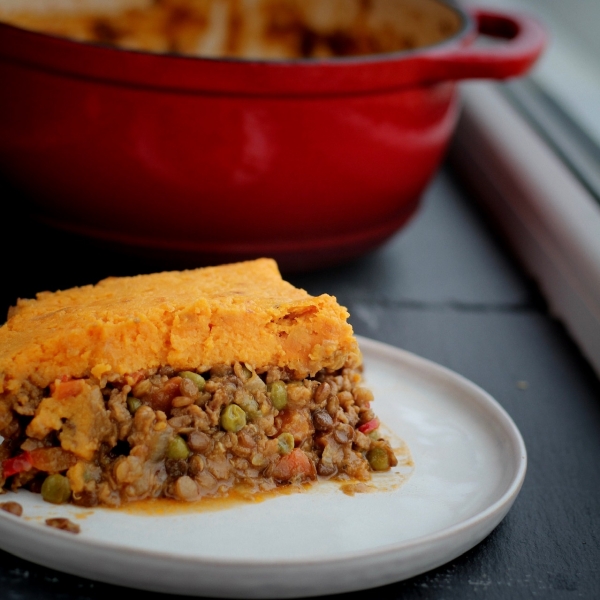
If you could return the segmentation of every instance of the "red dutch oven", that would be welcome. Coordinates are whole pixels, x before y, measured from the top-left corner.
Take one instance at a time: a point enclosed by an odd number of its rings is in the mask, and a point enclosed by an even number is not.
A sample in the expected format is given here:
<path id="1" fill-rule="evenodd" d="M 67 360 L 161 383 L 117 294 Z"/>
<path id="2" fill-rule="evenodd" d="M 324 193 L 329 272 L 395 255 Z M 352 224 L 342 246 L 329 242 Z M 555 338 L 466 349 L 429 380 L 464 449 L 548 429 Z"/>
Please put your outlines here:
<path id="1" fill-rule="evenodd" d="M 438 45 L 397 53 L 344 58 L 267 61 L 192 58 L 122 50 L 76 42 L 0 24 L 0 172 L 4 179 L 32 199 L 41 218 L 60 228 L 189 264 L 217 263 L 259 256 L 274 256 L 284 269 L 308 269 L 337 263 L 373 249 L 401 227 L 415 211 L 421 194 L 440 163 L 458 116 L 457 80 L 475 78 L 501 79 L 524 74 L 542 52 L 546 36 L 540 24 L 526 16 L 485 11 L 464 12 L 458 11 L 463 24 L 458 34 Z M 479 33 L 506 39 L 500 44 L 475 46 Z"/>

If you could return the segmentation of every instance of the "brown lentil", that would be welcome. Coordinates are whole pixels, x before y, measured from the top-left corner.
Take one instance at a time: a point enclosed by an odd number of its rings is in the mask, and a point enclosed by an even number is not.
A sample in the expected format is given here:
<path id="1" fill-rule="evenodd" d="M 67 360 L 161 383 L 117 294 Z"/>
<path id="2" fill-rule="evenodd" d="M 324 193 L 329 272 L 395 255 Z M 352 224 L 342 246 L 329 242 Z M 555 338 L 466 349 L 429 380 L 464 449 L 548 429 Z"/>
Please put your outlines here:
<path id="1" fill-rule="evenodd" d="M 10 501 L 8 502 L 0 503 L 0 509 L 1 509 L 14 515 L 20 517 L 23 512 L 23 508 L 19 503 Z"/>
<path id="2" fill-rule="evenodd" d="M 80 533 L 80 526 L 74 523 L 66 518 L 50 518 L 45 521 L 46 525 L 60 530 L 66 531 L 70 533 L 76 534 Z"/>

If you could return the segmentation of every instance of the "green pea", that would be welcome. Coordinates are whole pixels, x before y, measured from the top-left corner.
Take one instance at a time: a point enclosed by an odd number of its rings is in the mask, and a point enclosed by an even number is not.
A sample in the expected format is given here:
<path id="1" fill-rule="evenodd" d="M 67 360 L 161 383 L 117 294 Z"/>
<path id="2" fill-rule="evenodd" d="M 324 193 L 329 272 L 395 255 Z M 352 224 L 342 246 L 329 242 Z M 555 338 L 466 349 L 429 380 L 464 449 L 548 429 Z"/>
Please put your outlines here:
<path id="1" fill-rule="evenodd" d="M 367 460 L 369 464 L 374 471 L 384 471 L 389 470 L 390 466 L 388 454 L 387 454 L 386 450 L 380 447 L 376 447 L 369 450 L 366 455 Z"/>
<path id="2" fill-rule="evenodd" d="M 41 493 L 42 496 L 45 501 L 55 504 L 62 504 L 69 501 L 71 494 L 71 490 L 69 480 L 65 476 L 58 474 L 52 474 L 47 477 L 42 484 Z"/>
<path id="3" fill-rule="evenodd" d="M 205 383 L 205 379 L 200 375 L 196 373 L 189 371 L 184 371 L 179 373 L 179 376 L 191 380 L 197 387 L 200 392 L 204 391 Z"/>
<path id="4" fill-rule="evenodd" d="M 287 432 L 284 432 L 278 436 L 278 449 L 279 453 L 284 455 L 289 454 L 294 450 L 294 438 L 292 434 Z"/>
<path id="5" fill-rule="evenodd" d="M 282 410 L 287 404 L 287 391 L 286 384 L 282 381 L 277 381 L 268 385 L 268 389 L 267 390 L 270 396 L 271 401 L 274 407 L 278 410 Z"/>
<path id="6" fill-rule="evenodd" d="M 142 403 L 140 400 L 134 397 L 128 397 L 127 400 L 127 406 L 130 413 L 133 414 L 141 407 Z"/>
<path id="7" fill-rule="evenodd" d="M 168 459 L 187 459 L 190 454 L 190 451 L 184 439 L 176 434 L 168 443 L 166 455 Z"/>
<path id="8" fill-rule="evenodd" d="M 221 414 L 220 421 L 221 426 L 227 431 L 233 432 L 235 433 L 241 430 L 246 424 L 246 414 L 242 408 L 235 404 L 230 404 L 225 408 Z"/>

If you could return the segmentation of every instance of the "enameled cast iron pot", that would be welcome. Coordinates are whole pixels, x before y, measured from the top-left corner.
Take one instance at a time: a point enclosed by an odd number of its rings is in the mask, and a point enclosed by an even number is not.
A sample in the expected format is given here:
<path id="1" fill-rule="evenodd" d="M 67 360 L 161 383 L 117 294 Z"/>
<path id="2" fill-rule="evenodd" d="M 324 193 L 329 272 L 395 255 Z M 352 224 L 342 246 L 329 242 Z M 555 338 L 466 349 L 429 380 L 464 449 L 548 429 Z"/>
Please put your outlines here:
<path id="1" fill-rule="evenodd" d="M 284 269 L 306 269 L 337 263 L 372 249 L 401 227 L 416 209 L 420 195 L 438 166 L 458 117 L 456 81 L 473 77 L 501 79 L 525 73 L 542 51 L 546 34 L 537 22 L 525 16 L 481 11 L 460 14 L 463 24 L 458 34 L 437 46 L 391 54 L 320 60 L 264 61 L 189 58 L 129 51 L 75 42 L 0 24 L 0 175 L 32 199 L 43 218 L 58 227 L 147 252 L 200 264 L 222 262 L 258 256 L 274 256 Z M 473 44 L 479 33 L 506 38 L 504 43 L 481 48 Z"/>

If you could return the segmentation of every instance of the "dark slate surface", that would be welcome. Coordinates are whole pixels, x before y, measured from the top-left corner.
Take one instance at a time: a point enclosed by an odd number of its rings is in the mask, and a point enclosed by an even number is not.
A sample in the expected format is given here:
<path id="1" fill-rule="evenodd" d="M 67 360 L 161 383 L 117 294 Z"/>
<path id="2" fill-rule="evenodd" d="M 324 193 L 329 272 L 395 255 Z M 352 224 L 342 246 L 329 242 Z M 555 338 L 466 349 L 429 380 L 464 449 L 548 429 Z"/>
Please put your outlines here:
<path id="1" fill-rule="evenodd" d="M 336 296 L 340 301 L 363 300 L 370 304 L 375 302 L 434 308 L 444 306 L 460 309 L 460 307 L 520 306 L 532 302 L 532 292 L 525 284 L 512 263 L 505 258 L 469 206 L 462 199 L 462 192 L 451 182 L 446 174 L 442 174 L 432 183 L 419 212 L 407 228 L 393 238 L 379 251 L 343 267 L 293 278 L 294 282 L 312 293 L 329 293 Z"/>
<path id="2" fill-rule="evenodd" d="M 350 309 L 357 333 L 407 349 L 452 368 L 485 388 L 508 410 L 523 434 L 529 453 L 529 468 L 524 487 L 507 517 L 492 534 L 474 549 L 443 567 L 410 580 L 371 591 L 344 595 L 340 598 L 455 599 L 600 598 L 600 383 L 560 325 L 549 316 L 533 284 L 525 278 L 455 181 L 443 172 L 431 186 L 419 215 L 408 228 L 375 253 L 346 266 L 317 273 L 288 276 L 290 280 L 314 293 L 331 292 Z M 158 265 L 95 247 L 87 242 L 37 226 L 24 213 L 12 228 L 4 227 L 0 243 L 5 261 L 5 278 L 0 290 L 0 312 L 17 298 L 31 296 L 37 291 L 88 283 L 109 275 L 120 275 L 154 271 Z M 0 600 L 96 600 L 123 592 L 132 600 L 159 600 L 168 596 L 119 588 L 58 573 L 0 552 Z M 11 197 L 6 193 L 3 200 L 5 207 Z"/>

